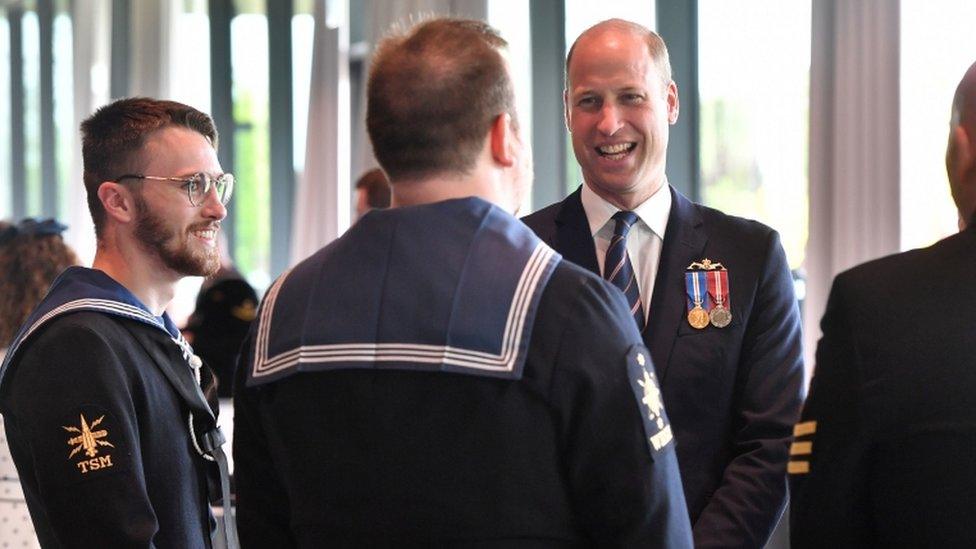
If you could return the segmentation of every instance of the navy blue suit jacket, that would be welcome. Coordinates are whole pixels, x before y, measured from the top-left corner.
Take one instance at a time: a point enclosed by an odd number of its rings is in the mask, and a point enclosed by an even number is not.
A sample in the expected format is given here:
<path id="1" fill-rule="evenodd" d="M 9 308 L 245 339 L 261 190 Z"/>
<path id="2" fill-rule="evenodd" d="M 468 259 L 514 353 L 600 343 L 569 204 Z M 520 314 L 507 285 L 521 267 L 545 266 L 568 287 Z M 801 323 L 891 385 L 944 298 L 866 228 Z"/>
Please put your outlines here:
<path id="1" fill-rule="evenodd" d="M 775 231 L 755 221 L 734 217 L 694 203 L 671 188 L 672 203 L 644 336 L 655 363 L 677 443 L 678 459 L 697 547 L 763 547 L 775 526 L 787 500 L 786 464 L 791 433 L 801 405 L 803 376 L 799 311 L 785 254 Z M 567 259 L 599 274 L 595 248 L 578 190 L 562 201 L 523 218 L 524 222 Z M 725 328 L 696 329 L 688 325 L 684 274 L 690 263 L 706 258 L 722 263 L 728 270 L 732 323 Z"/>

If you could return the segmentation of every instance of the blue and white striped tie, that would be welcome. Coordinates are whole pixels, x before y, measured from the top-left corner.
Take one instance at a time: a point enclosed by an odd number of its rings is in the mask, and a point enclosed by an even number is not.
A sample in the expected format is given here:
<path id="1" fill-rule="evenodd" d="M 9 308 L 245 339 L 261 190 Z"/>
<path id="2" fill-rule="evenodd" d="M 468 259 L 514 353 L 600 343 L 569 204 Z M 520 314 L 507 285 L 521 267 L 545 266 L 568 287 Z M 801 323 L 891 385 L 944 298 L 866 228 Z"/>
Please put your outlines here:
<path id="1" fill-rule="evenodd" d="M 638 286 L 633 267 L 627 252 L 626 243 L 627 236 L 631 228 L 638 220 L 638 215 L 630 211 L 620 211 L 613 215 L 615 222 L 614 233 L 605 256 L 604 269 L 604 278 L 623 291 L 639 331 L 643 332 L 645 325 L 645 319 Z"/>

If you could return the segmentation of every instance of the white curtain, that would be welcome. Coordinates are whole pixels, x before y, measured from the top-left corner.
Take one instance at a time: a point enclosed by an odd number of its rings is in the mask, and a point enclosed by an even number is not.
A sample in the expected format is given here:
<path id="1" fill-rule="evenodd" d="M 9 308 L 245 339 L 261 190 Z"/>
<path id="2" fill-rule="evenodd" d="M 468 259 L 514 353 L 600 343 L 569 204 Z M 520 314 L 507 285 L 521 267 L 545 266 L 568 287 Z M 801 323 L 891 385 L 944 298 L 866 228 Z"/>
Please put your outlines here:
<path id="1" fill-rule="evenodd" d="M 130 50 L 128 73 L 129 77 L 128 88 L 130 96 L 145 96 L 163 99 L 172 99 L 174 79 L 174 37 L 176 33 L 175 27 L 181 7 L 180 0 L 140 0 L 130 4 L 129 44 Z"/>
<path id="2" fill-rule="evenodd" d="M 109 101 L 111 15 L 111 0 L 74 0 L 71 4 L 72 25 L 74 30 L 72 39 L 73 65 L 73 119 L 75 128 L 96 109 Z M 83 264 L 90 265 L 95 253 L 95 243 L 94 230 L 87 204 L 85 189 L 82 180 L 83 169 L 80 133 L 74 131 L 72 182 L 70 186 L 70 206 L 66 223 L 70 226 L 65 235 L 66 242 L 75 250 Z"/>
<path id="3" fill-rule="evenodd" d="M 331 27 L 327 24 L 326 1 L 317 0 L 314 10 L 314 31 L 307 132 L 305 170 L 298 179 L 296 187 L 292 231 L 291 264 L 297 263 L 343 233 L 350 225 L 351 195 L 350 172 L 350 110 L 348 66 L 348 17 L 340 17 L 337 25 Z"/>
<path id="4" fill-rule="evenodd" d="M 808 278 L 804 315 L 805 358 L 809 375 L 814 365 L 814 352 L 821 333 L 819 324 L 834 275 L 859 263 L 898 251 L 900 230 L 899 75 L 899 0 L 819 0 L 813 3 L 813 14 L 810 105 L 810 232 L 807 246 L 806 267 Z"/>

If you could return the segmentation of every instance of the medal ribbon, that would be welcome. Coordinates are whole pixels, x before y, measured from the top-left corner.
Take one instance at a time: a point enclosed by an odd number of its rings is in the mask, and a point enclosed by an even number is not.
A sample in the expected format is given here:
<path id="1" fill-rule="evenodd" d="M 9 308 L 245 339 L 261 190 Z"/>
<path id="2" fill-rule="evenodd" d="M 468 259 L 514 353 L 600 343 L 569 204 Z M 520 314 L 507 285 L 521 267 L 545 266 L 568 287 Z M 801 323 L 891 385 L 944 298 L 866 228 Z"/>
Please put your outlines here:
<path id="1" fill-rule="evenodd" d="M 693 309 L 697 303 L 706 311 L 710 310 L 711 306 L 708 302 L 708 296 L 706 288 L 706 271 L 686 271 L 686 289 L 689 300 L 688 303 L 688 310 Z"/>
<path id="2" fill-rule="evenodd" d="M 709 272 L 708 281 L 708 292 L 713 301 L 718 305 L 720 304 L 727 309 L 729 308 L 728 299 L 728 270 L 718 270 Z"/>

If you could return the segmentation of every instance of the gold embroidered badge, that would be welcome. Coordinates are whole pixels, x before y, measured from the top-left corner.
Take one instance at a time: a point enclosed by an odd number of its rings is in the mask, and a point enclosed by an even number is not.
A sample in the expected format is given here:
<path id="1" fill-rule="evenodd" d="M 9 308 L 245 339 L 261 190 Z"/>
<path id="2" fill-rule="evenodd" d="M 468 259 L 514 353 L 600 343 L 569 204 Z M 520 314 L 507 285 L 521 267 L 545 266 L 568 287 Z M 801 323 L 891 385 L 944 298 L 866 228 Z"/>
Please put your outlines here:
<path id="1" fill-rule="evenodd" d="M 70 433 L 78 434 L 68 439 L 67 443 L 72 449 L 68 457 L 70 459 L 83 449 L 85 455 L 92 459 L 83 460 L 75 464 L 84 475 L 92 470 L 96 470 L 113 466 L 111 455 L 98 456 L 100 447 L 116 448 L 113 444 L 104 439 L 109 435 L 107 429 L 92 430 L 100 425 L 104 419 L 104 414 L 89 424 L 83 414 L 79 414 L 80 420 L 80 426 L 61 426 L 64 430 Z"/>
<path id="2" fill-rule="evenodd" d="M 645 370 L 643 370 L 643 379 L 638 379 L 637 384 L 643 388 L 643 397 L 641 402 L 647 407 L 648 415 L 648 419 L 654 421 L 657 429 L 656 433 L 649 438 L 655 450 L 659 450 L 666 446 L 674 438 L 669 424 L 665 424 L 663 399 L 654 377 Z M 643 359 L 643 354 L 638 356 Z"/>

